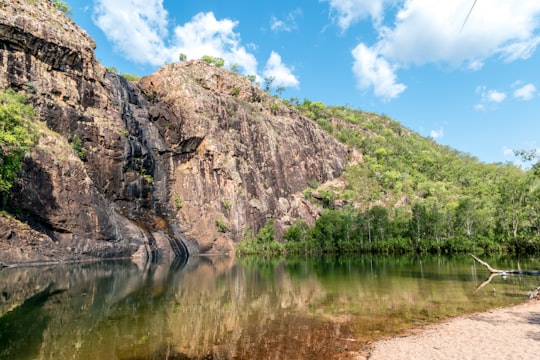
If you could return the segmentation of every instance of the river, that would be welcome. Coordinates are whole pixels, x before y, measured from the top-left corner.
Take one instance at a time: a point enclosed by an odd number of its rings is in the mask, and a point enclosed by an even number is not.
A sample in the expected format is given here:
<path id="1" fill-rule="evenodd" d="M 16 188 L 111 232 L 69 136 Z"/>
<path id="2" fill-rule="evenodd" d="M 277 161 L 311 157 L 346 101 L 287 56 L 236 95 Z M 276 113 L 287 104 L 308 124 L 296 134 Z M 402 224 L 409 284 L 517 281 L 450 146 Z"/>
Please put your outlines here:
<path id="1" fill-rule="evenodd" d="M 0 271 L 0 359 L 296 359 L 347 358 L 371 341 L 445 318 L 525 302 L 529 291 L 540 285 L 538 277 L 496 276 L 489 284 L 477 289 L 488 277 L 487 271 L 468 256 L 442 257 L 393 257 L 357 256 L 344 258 L 333 257 L 270 259 L 219 257 L 194 257 L 172 263 L 136 265 L 129 261 L 115 261 L 32 267 L 8 268 Z M 540 259 L 517 260 L 506 258 L 487 258 L 497 268 L 540 268 Z"/>

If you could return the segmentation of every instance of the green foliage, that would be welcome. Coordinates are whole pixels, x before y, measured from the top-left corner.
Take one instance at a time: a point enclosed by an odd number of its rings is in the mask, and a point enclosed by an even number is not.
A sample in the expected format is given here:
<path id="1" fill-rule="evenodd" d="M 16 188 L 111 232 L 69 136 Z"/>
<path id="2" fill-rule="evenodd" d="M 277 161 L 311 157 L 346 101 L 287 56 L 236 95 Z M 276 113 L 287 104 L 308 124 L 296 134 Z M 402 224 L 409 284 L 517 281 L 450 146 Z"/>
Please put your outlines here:
<path id="1" fill-rule="evenodd" d="M 113 74 L 117 75 L 119 74 L 118 69 L 114 66 L 110 66 L 106 67 L 106 70 Z"/>
<path id="2" fill-rule="evenodd" d="M 281 98 L 282 97 L 282 93 L 285 91 L 285 87 L 281 86 L 280 86 L 278 87 L 277 87 L 275 91 L 276 95 L 276 96 Z"/>
<path id="3" fill-rule="evenodd" d="M 273 103 L 271 104 L 270 105 L 270 109 L 272 113 L 272 114 L 276 115 L 278 114 L 280 110 L 280 106 L 278 104 L 274 103 Z"/>
<path id="4" fill-rule="evenodd" d="M 256 75 L 247 75 L 247 78 L 252 85 L 255 85 L 256 83 L 257 78 Z"/>
<path id="5" fill-rule="evenodd" d="M 70 144 L 72 148 L 76 153 L 78 157 L 82 160 L 86 159 L 87 150 L 83 148 L 82 144 L 82 140 L 80 138 L 77 134 L 73 135 L 73 136 Z"/>
<path id="6" fill-rule="evenodd" d="M 224 220 L 218 219 L 215 222 L 215 223 L 217 227 L 219 232 L 225 233 L 229 231 L 229 226 Z"/>
<path id="7" fill-rule="evenodd" d="M 32 106 L 28 104 L 28 100 L 24 95 L 16 93 L 10 89 L 0 93 L 0 192 L 4 194 L 10 190 L 17 175 L 22 168 L 24 155 L 27 152 L 37 143 L 38 138 L 38 134 L 36 126 L 34 122 L 36 118 L 35 112 Z"/>
<path id="8" fill-rule="evenodd" d="M 240 69 L 240 65 L 236 63 L 235 63 L 230 66 L 230 71 L 236 73 L 238 73 Z"/>
<path id="9" fill-rule="evenodd" d="M 187 59 L 187 55 L 183 53 L 180 53 L 179 56 L 179 61 L 182 62 L 186 61 Z"/>
<path id="10" fill-rule="evenodd" d="M 270 88 L 271 88 L 273 82 L 275 81 L 275 77 L 272 76 L 264 78 L 265 86 L 265 91 L 270 92 Z"/>
<path id="11" fill-rule="evenodd" d="M 245 229 L 244 238 L 236 247 L 236 251 L 238 255 L 247 254 L 282 255 L 285 250 L 284 246 L 275 240 L 275 232 L 274 221 L 270 220 L 265 226 L 260 229 L 255 237 L 252 236 L 249 228 Z"/>
<path id="12" fill-rule="evenodd" d="M 178 210 L 179 210 L 183 207 L 183 203 L 179 195 L 177 193 L 174 198 L 175 203 L 177 211 Z"/>
<path id="13" fill-rule="evenodd" d="M 123 77 L 127 80 L 130 81 L 139 81 L 141 78 L 141 76 L 134 74 L 123 73 L 123 74 L 119 75 Z"/>
<path id="14" fill-rule="evenodd" d="M 231 92 L 231 95 L 236 97 L 237 96 L 240 94 L 240 88 L 235 87 Z"/>
<path id="15" fill-rule="evenodd" d="M 308 182 L 308 186 L 313 189 L 314 189 L 318 188 L 319 184 L 320 183 L 316 180 L 311 180 L 309 181 Z"/>
<path id="16" fill-rule="evenodd" d="M 152 176 L 148 174 L 143 174 L 142 176 L 144 181 L 148 184 L 151 185 L 154 183 L 154 180 Z"/>
<path id="17" fill-rule="evenodd" d="M 59 10 L 64 13 L 64 14 L 69 16 L 71 13 L 72 9 L 68 6 L 66 2 L 59 0 L 51 0 L 52 4 Z"/>
<path id="18" fill-rule="evenodd" d="M 372 252 L 430 252 L 439 253 L 468 251 L 481 252 L 500 251 L 517 252 L 538 247 L 535 239 L 540 238 L 540 176 L 534 165 L 528 172 L 509 164 L 482 164 L 475 158 L 434 142 L 407 129 L 388 117 L 340 106 L 327 106 L 322 103 L 305 100 L 301 103 L 291 99 L 299 111 L 319 125 L 324 130 L 361 155 L 361 159 L 348 165 L 342 177 L 348 182 L 345 189 L 329 192 L 306 189 L 305 196 L 327 208 L 301 243 L 294 241 L 286 243 L 288 251 L 331 252 L 367 251 Z M 521 151 L 516 153 L 526 161 L 539 161 L 538 155 L 532 151 Z M 288 237 L 297 239 L 297 229 L 293 226 L 286 231 Z M 333 206 L 339 200 L 344 209 L 332 210 Z"/>
<path id="19" fill-rule="evenodd" d="M 388 117 L 343 107 L 327 107 L 323 103 L 306 100 L 302 103 L 291 99 L 299 111 L 359 155 L 345 170 L 343 177 L 347 186 L 342 189 L 320 188 L 316 181 L 310 181 L 304 192 L 305 197 L 325 209 L 312 227 L 299 220 L 283 232 L 284 243 L 262 241 L 267 236 L 247 236 L 239 245 L 239 253 L 270 254 L 373 253 L 448 253 L 471 252 L 479 253 L 502 252 L 518 254 L 540 252 L 540 173 L 534 166 L 528 172 L 510 164 L 484 164 L 471 156 L 438 144 L 407 129 Z M 539 161 L 538 155 L 533 152 L 519 152 L 525 161 Z"/>
<path id="20" fill-rule="evenodd" d="M 289 242 L 297 243 L 302 242 L 307 240 L 308 233 L 309 229 L 309 225 L 302 219 L 297 219 L 294 224 L 287 229 L 283 234 L 283 238 Z"/>
<path id="21" fill-rule="evenodd" d="M 141 76 L 135 74 L 125 73 L 120 74 L 119 70 L 114 66 L 109 66 L 105 68 L 107 69 L 106 70 L 113 74 L 121 76 L 127 80 L 130 81 L 139 81 L 141 78 Z"/>
<path id="22" fill-rule="evenodd" d="M 219 68 L 223 67 L 225 63 L 225 61 L 223 58 L 219 57 L 215 57 L 208 55 L 203 55 L 201 59 L 203 61 L 210 65 L 213 65 Z"/>

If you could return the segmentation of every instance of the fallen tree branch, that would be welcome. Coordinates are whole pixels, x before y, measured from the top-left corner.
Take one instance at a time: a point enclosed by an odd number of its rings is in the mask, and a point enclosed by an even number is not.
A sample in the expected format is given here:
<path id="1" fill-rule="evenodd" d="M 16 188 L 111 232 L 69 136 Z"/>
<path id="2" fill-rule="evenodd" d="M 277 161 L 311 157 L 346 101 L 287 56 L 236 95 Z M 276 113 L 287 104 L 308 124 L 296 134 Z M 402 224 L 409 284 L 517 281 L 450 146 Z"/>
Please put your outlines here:
<path id="1" fill-rule="evenodd" d="M 503 275 L 500 273 L 491 273 L 487 279 L 479 285 L 477 286 L 475 291 L 479 291 L 481 289 L 485 286 L 489 284 L 491 284 L 490 283 L 494 277 Z"/>
<path id="2" fill-rule="evenodd" d="M 487 268 L 489 272 L 493 274 L 510 275 L 525 275 L 536 276 L 540 275 L 540 270 L 513 270 L 515 269 L 508 270 L 504 270 L 496 269 L 492 267 L 486 262 L 483 261 L 475 256 L 471 254 L 470 254 L 476 261 Z"/>
<path id="3" fill-rule="evenodd" d="M 506 277 L 506 275 L 521 275 L 536 276 L 540 275 L 540 270 L 504 270 L 496 269 L 492 267 L 486 262 L 471 254 L 470 254 L 473 258 L 476 261 L 482 265 L 487 268 L 490 273 L 490 275 L 484 282 L 477 286 L 476 291 L 480 290 L 482 288 L 491 282 L 493 278 L 497 276 L 501 276 Z M 529 294 L 529 298 L 531 299 L 540 297 L 540 287 L 534 291 Z"/>

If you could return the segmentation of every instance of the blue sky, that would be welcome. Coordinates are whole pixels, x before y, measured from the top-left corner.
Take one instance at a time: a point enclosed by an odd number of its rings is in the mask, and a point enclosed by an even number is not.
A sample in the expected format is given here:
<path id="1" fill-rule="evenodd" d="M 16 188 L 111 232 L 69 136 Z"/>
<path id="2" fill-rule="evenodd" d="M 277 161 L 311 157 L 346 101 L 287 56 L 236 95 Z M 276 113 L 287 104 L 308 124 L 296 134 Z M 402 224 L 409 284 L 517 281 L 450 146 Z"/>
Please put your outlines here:
<path id="1" fill-rule="evenodd" d="M 203 54 L 225 58 L 225 67 L 238 63 L 241 73 L 257 76 L 262 84 L 264 78 L 274 77 L 273 86 L 286 88 L 281 97 L 305 99 L 385 114 L 424 136 L 430 136 L 438 142 L 477 157 L 484 162 L 516 161 L 511 150 L 539 148 L 540 115 L 540 0 L 460 0 L 446 1 L 420 0 L 332 0 L 295 1 L 198 0 L 67 0 L 75 22 L 93 37 L 97 44 L 96 55 L 103 65 L 116 67 L 120 72 L 147 75 L 166 63 L 177 61 L 180 53 L 186 54 L 188 59 L 199 59 Z"/>

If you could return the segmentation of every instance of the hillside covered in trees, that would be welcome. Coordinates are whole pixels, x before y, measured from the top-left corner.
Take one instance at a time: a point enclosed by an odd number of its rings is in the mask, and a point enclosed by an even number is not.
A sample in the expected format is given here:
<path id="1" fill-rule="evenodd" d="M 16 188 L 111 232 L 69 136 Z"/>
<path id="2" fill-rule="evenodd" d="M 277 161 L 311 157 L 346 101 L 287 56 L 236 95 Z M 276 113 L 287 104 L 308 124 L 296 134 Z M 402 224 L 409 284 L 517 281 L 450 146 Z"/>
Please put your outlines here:
<path id="1" fill-rule="evenodd" d="M 340 180 L 324 184 L 311 182 L 304 193 L 306 197 L 323 208 L 321 216 L 312 227 L 299 219 L 284 235 L 286 241 L 284 246 L 272 243 L 271 225 L 257 236 L 248 238 L 239 246 L 242 252 L 290 253 L 351 252 L 374 252 L 391 253 L 414 252 L 448 253 L 455 252 L 505 252 L 530 253 L 539 251 L 540 213 L 540 179 L 534 165 L 528 172 L 510 163 L 486 164 L 469 155 L 439 144 L 408 129 L 386 116 L 340 106 L 326 106 L 322 102 L 290 100 L 291 104 L 352 150 L 351 160 Z M 520 152 L 524 160 L 537 161 L 535 152 Z"/>

